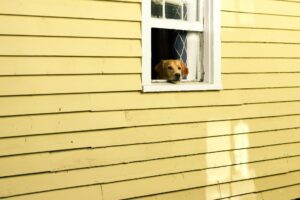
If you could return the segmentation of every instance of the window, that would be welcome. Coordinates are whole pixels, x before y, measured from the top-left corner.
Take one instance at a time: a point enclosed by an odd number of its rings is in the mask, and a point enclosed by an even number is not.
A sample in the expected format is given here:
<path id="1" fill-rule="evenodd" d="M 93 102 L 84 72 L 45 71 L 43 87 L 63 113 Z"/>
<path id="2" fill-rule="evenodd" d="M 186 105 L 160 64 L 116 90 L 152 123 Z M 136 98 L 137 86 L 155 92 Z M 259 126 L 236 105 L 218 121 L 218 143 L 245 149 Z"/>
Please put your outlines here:
<path id="1" fill-rule="evenodd" d="M 202 90 L 217 90 L 221 89 L 220 64 L 220 0 L 145 0 L 143 3 L 143 36 L 142 40 L 143 46 L 143 78 L 143 92 L 181 91 Z M 158 76 L 157 67 L 162 60 L 179 60 L 188 67 L 189 75 L 182 74 L 180 81 L 171 82 Z"/>

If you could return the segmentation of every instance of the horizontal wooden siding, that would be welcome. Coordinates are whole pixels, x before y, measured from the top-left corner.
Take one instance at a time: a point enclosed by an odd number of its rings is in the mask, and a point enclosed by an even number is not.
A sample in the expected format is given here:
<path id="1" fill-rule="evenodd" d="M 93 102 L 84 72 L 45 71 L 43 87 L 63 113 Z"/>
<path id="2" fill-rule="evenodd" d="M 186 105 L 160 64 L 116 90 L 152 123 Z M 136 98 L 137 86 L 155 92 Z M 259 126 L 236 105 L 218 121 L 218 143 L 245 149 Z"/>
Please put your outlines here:
<path id="1" fill-rule="evenodd" d="M 171 200 L 176 199 L 231 199 L 294 199 L 300 196 L 300 0 L 222 0 L 222 79 L 224 91 L 146 94 L 142 93 L 141 76 L 141 0 L 116 0 L 104 1 L 83 0 L 0 0 L 0 28 L 0 46 L 0 198 L 9 200 L 72 199 L 108 200 L 119 199 Z"/>

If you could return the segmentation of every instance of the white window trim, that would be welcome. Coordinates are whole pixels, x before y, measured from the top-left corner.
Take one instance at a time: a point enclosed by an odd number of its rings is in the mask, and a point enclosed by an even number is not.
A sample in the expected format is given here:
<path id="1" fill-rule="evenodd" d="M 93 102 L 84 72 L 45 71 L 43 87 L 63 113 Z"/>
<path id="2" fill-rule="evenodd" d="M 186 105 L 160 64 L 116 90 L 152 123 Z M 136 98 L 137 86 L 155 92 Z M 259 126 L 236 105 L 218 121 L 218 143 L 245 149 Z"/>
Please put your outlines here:
<path id="1" fill-rule="evenodd" d="M 174 24 L 176 20 L 169 19 L 163 21 L 167 21 L 166 26 L 161 27 L 156 19 L 151 19 L 151 0 L 142 1 L 142 49 L 143 53 L 142 62 L 142 76 L 143 92 L 156 92 L 179 91 L 215 90 L 222 90 L 221 77 L 221 49 L 220 28 L 221 30 L 220 21 L 221 15 L 220 0 L 204 0 L 204 20 L 205 20 L 203 29 L 204 35 L 203 62 L 205 74 L 204 77 L 204 82 L 188 82 L 175 84 L 167 83 L 156 83 L 152 82 L 151 77 L 151 26 L 158 28 L 165 28 L 174 29 L 175 25 Z M 192 31 L 196 28 L 199 32 L 199 26 L 202 26 L 201 22 L 185 22 L 183 21 L 181 25 L 184 30 Z M 178 27 L 178 21 L 177 23 L 176 27 Z"/>
<path id="2" fill-rule="evenodd" d="M 162 26 L 161 19 L 156 19 L 154 18 L 150 20 L 151 26 L 152 28 L 156 28 L 173 29 L 177 29 L 179 25 L 181 29 L 179 30 L 194 31 L 203 31 L 203 24 L 200 22 L 196 22 L 180 21 L 172 19 L 163 19 L 164 23 Z"/>

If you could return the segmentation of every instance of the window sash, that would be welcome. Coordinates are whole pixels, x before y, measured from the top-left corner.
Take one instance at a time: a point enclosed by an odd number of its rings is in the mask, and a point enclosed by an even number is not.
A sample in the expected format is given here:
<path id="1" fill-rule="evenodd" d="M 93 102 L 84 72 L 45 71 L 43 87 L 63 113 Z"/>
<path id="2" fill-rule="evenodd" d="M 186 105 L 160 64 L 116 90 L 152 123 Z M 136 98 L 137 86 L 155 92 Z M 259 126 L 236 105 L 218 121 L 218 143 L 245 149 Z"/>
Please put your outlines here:
<path id="1" fill-rule="evenodd" d="M 197 32 L 203 32 L 203 23 L 201 22 L 193 22 L 185 21 L 170 19 L 159 19 L 153 18 L 150 20 L 150 24 L 151 28 L 157 28 L 168 29 L 181 30 Z"/>
<path id="2" fill-rule="evenodd" d="M 198 8 L 201 11 L 203 11 L 203 1 L 205 0 L 199 0 L 199 4 L 197 5 L 193 5 L 193 0 L 159 0 L 161 1 L 157 0 L 161 3 L 159 3 L 162 7 L 162 17 L 165 18 L 165 13 L 166 3 L 172 4 L 174 5 L 181 6 L 181 15 L 183 18 L 183 14 L 184 6 L 187 5 L 188 5 L 194 8 Z M 204 13 L 200 12 L 199 19 L 203 19 L 203 14 Z"/>

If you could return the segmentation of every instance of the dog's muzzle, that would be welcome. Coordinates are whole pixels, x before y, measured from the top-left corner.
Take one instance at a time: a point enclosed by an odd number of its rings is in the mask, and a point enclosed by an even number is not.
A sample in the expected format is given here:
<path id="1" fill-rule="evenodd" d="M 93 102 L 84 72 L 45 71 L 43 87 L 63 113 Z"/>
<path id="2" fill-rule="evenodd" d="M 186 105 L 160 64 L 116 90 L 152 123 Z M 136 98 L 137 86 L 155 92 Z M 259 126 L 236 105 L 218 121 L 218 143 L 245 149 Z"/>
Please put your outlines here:
<path id="1" fill-rule="evenodd" d="M 175 76 L 175 81 L 179 81 L 181 76 L 179 73 L 177 73 L 173 76 Z"/>

